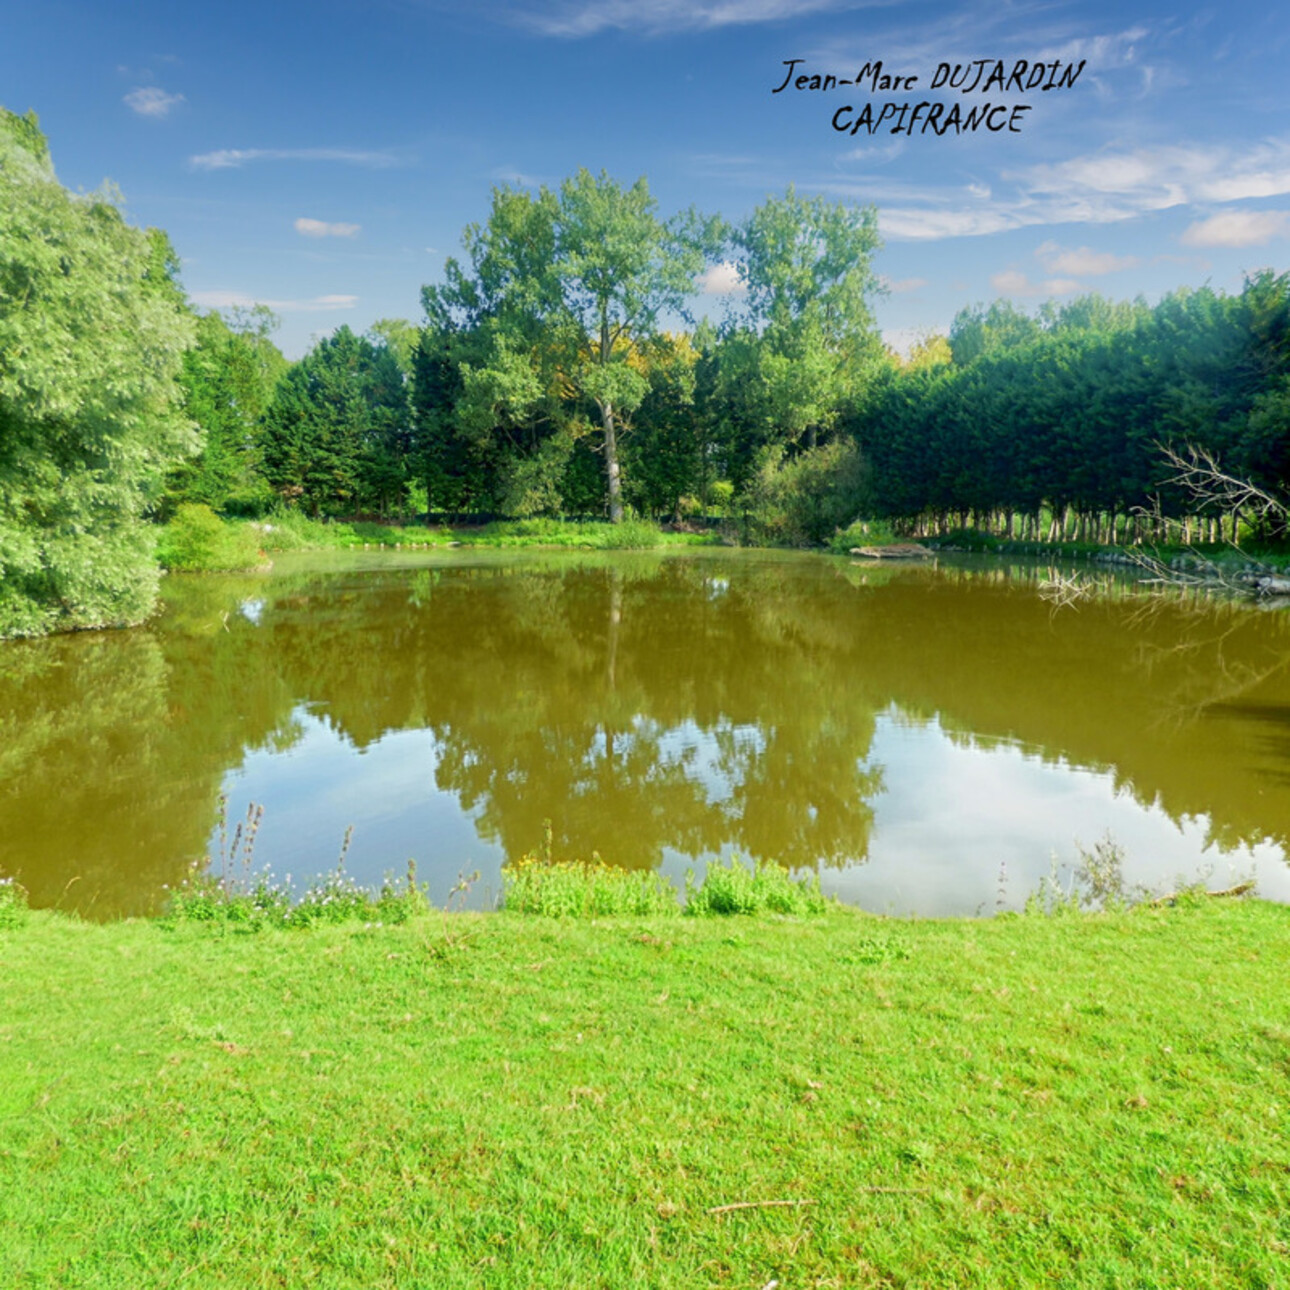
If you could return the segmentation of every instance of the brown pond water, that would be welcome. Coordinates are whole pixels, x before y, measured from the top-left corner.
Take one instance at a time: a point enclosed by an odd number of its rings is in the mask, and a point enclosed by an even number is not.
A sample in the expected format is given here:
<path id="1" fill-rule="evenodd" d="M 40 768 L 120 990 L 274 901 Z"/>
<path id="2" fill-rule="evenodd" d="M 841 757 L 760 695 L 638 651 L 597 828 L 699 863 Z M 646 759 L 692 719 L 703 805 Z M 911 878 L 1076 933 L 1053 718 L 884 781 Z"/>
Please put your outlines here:
<path id="1" fill-rule="evenodd" d="M 462 870 L 481 870 L 473 903 L 495 901 L 505 860 L 540 848 L 549 819 L 554 853 L 662 869 L 676 879 L 715 856 L 765 857 L 820 871 L 825 889 L 881 913 L 977 913 L 1018 907 L 1056 863 L 1062 872 L 1109 832 L 1124 852 L 1127 879 L 1164 888 L 1207 871 L 1216 886 L 1256 873 L 1263 895 L 1290 901 L 1290 614 L 1210 601 L 1148 598 L 1121 585 L 1057 610 L 1038 593 L 1043 570 L 990 563 L 890 569 L 810 554 L 709 551 L 662 555 L 453 553 L 286 557 L 267 575 L 167 579 L 164 613 L 146 628 L 0 645 L 0 871 L 19 877 L 35 903 L 107 916 L 157 910 L 194 862 L 218 855 L 217 798 L 226 793 L 232 820 L 256 802 L 265 808 L 253 859 L 299 887 L 334 866 L 347 826 L 355 826 L 345 868 L 364 884 L 404 870 L 410 856 L 440 902 Z"/>

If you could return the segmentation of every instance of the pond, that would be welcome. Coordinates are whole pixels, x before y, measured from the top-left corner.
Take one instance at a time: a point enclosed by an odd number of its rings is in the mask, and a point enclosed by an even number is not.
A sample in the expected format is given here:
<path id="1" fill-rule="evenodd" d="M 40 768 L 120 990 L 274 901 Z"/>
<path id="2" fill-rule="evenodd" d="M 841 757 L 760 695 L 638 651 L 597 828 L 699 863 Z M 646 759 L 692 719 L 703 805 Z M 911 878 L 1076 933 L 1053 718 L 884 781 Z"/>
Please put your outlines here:
<path id="1" fill-rule="evenodd" d="M 1290 615 L 1212 599 L 1152 596 L 1119 582 L 1061 608 L 1043 595 L 1044 568 L 973 561 L 897 568 L 812 554 L 710 550 L 655 555 L 491 552 L 363 553 L 283 557 L 269 574 L 167 579 L 164 612 L 145 628 L 0 645 L 0 868 L 27 886 L 33 903 L 105 917 L 157 911 L 196 861 L 221 867 L 234 826 L 254 803 L 264 808 L 252 859 L 302 889 L 336 864 L 351 825 L 345 871 L 366 885 L 405 871 L 409 858 L 440 904 L 463 872 L 480 871 L 469 900 L 481 908 L 497 901 L 505 860 L 534 852 L 660 869 L 678 882 L 716 857 L 766 858 L 819 873 L 826 891 L 880 913 L 973 914 L 1018 907 L 1055 868 L 1064 883 L 1080 857 L 1109 839 L 1123 856 L 1126 880 L 1162 889 L 1206 875 L 1212 887 L 1255 876 L 1264 896 L 1290 901 Z"/>

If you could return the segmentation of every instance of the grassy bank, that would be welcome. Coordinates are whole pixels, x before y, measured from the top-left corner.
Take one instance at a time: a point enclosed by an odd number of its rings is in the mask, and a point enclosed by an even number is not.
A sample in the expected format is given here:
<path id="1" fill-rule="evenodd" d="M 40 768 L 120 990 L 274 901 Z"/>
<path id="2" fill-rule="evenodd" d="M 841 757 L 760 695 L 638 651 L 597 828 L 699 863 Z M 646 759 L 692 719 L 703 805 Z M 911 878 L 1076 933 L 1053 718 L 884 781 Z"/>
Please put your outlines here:
<path id="1" fill-rule="evenodd" d="M 418 915 L 396 926 L 332 925 L 244 934 L 226 922 L 88 924 L 37 912 L 0 926 L 0 1283 L 7 1287 L 266 1286 L 388 1287 L 575 1286 L 1268 1286 L 1283 1284 L 1290 1253 L 1290 1000 L 1290 909 L 1214 900 L 1197 906 L 1081 916 L 899 923 L 839 910 L 813 917 L 552 919 L 547 917 Z"/>
<path id="2" fill-rule="evenodd" d="M 607 522 L 542 519 L 499 521 L 481 525 L 446 526 L 408 525 L 362 521 L 319 521 L 295 512 L 284 512 L 262 522 L 222 520 L 206 507 L 185 506 L 159 535 L 159 559 L 171 571 L 248 570 L 280 551 L 335 549 L 484 547 L 497 548 L 554 548 L 593 550 L 646 550 L 669 546 L 708 545 L 717 540 L 713 534 L 668 531 L 650 520 L 630 519 L 614 526 Z"/>

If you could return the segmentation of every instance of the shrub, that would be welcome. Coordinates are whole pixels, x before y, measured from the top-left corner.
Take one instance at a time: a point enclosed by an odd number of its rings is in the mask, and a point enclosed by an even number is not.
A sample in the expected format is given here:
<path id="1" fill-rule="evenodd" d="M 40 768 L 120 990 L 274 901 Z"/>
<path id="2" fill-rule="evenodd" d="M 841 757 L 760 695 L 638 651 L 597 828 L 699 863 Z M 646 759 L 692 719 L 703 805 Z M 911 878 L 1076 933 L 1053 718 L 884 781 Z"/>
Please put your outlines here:
<path id="1" fill-rule="evenodd" d="M 173 518 L 162 530 L 157 554 L 163 566 L 177 572 L 244 570 L 258 566 L 262 559 L 255 531 L 245 524 L 225 524 L 207 504 L 185 503 L 179 506 Z"/>
<path id="2" fill-rule="evenodd" d="M 855 547 L 864 546 L 886 546 L 906 540 L 895 533 L 889 520 L 867 520 L 857 519 L 844 529 L 838 530 L 828 541 L 828 549 L 835 554 L 846 555 Z"/>

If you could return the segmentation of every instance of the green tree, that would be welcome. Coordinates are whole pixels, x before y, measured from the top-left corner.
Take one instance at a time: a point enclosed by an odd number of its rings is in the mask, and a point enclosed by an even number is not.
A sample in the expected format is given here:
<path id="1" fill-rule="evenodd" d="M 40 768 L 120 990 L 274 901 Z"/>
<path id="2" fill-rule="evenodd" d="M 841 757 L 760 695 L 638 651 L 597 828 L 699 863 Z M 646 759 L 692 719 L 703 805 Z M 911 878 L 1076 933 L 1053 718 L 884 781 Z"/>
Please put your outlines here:
<path id="1" fill-rule="evenodd" d="M 173 274 L 177 260 L 163 233 L 127 226 L 109 190 L 86 196 L 72 194 L 57 181 L 35 114 L 20 117 L 0 108 L 0 637 L 138 622 L 153 609 L 157 584 L 153 531 L 144 516 L 157 497 L 167 469 L 198 446 L 193 427 L 182 412 L 177 378 L 194 329 Z"/>
<path id="2" fill-rule="evenodd" d="M 294 365 L 280 382 L 265 417 L 262 443 L 265 474 L 272 486 L 287 502 L 298 502 L 315 514 L 353 512 L 369 507 L 388 511 L 400 503 L 409 446 L 407 398 L 402 375 L 392 350 L 357 336 L 345 325 Z"/>
<path id="3" fill-rule="evenodd" d="M 560 503 L 561 482 L 575 465 L 578 445 L 591 428 L 579 404 L 594 415 L 604 466 L 609 515 L 615 523 L 623 518 L 621 440 L 624 420 L 644 399 L 649 383 L 631 357 L 655 338 L 664 311 L 682 312 L 707 255 L 720 241 L 720 223 L 690 212 L 664 223 L 643 177 L 627 190 L 603 172 L 595 177 L 584 169 L 563 184 L 558 195 L 543 187 L 536 196 L 510 189 L 495 189 L 489 223 L 469 226 L 463 236 L 471 271 L 449 259 L 443 284 L 423 290 L 429 328 L 461 337 L 458 363 L 462 384 L 453 428 L 480 446 L 493 438 L 510 462 L 500 501 L 513 512 L 547 509 Z"/>
<path id="4" fill-rule="evenodd" d="M 172 473 L 166 489 L 170 503 L 194 502 L 241 514 L 258 512 L 272 497 L 260 471 L 259 426 L 288 363 L 269 337 L 279 321 L 266 307 L 234 310 L 229 321 L 214 311 L 197 319 L 196 344 L 185 356 L 181 378 L 187 415 L 197 423 L 201 436 L 201 452 Z"/>
<path id="5" fill-rule="evenodd" d="M 830 204 L 822 198 L 801 198 L 791 185 L 783 198 L 768 198 L 735 232 L 739 274 L 747 292 L 742 322 L 751 342 L 734 352 L 733 380 L 749 383 L 765 440 L 771 444 L 795 444 L 804 438 L 810 448 L 831 431 L 841 411 L 856 398 L 882 361 L 883 351 L 869 302 L 881 290 L 870 261 L 879 244 L 876 208 Z"/>

